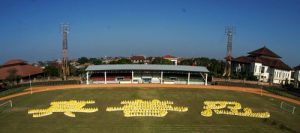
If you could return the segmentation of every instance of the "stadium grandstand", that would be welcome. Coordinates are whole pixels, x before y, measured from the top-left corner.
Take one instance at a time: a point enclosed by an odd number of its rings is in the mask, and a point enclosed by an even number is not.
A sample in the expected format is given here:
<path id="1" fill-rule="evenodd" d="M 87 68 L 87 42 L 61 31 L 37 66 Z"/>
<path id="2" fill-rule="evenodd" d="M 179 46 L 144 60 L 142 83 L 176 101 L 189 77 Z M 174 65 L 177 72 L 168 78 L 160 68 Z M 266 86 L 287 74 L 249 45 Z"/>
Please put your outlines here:
<path id="1" fill-rule="evenodd" d="M 200 84 L 207 85 L 207 77 L 209 72 L 207 68 L 202 66 L 194 66 L 172 65 L 136 64 L 117 64 L 113 65 L 92 65 L 87 67 L 86 72 L 86 84 L 115 84 L 136 83 L 134 84 L 141 83 L 147 83 L 168 84 Z"/>

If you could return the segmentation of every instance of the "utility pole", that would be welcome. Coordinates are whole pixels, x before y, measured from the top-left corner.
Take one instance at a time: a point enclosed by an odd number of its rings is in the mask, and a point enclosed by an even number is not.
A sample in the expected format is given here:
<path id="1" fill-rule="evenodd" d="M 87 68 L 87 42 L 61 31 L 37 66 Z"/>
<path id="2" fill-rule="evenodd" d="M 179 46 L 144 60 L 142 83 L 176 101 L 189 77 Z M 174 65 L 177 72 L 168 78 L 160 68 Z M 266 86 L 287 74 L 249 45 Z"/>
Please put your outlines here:
<path id="1" fill-rule="evenodd" d="M 69 24 L 64 23 L 62 24 L 61 25 L 61 32 L 63 37 L 62 42 L 62 49 L 63 47 L 62 52 L 62 72 L 63 80 L 67 80 L 67 75 L 68 77 L 70 73 L 69 69 L 68 58 L 68 36 L 70 29 Z"/>

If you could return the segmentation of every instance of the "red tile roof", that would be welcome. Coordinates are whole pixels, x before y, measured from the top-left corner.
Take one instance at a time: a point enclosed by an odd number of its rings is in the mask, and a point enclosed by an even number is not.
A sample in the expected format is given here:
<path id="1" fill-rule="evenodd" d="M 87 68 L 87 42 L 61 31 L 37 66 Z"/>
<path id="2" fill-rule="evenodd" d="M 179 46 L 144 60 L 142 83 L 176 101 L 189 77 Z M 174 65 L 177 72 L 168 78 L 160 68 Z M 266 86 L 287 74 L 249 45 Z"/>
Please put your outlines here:
<path id="1" fill-rule="evenodd" d="M 263 65 L 269 66 L 274 68 L 286 70 L 291 70 L 291 68 L 286 64 L 280 60 L 279 59 L 275 59 L 265 58 L 261 57 L 260 60 L 261 60 Z"/>
<path id="2" fill-rule="evenodd" d="M 133 56 L 129 59 L 134 60 L 145 60 L 145 56 Z"/>
<path id="3" fill-rule="evenodd" d="M 177 57 L 170 55 L 167 55 L 163 56 L 163 58 L 177 58 Z"/>
<path id="4" fill-rule="evenodd" d="M 286 70 L 290 70 L 292 69 L 278 58 L 282 58 L 275 53 L 269 49 L 265 47 L 263 47 L 261 48 L 256 50 L 248 53 L 250 55 L 246 56 L 243 56 L 233 59 L 234 62 L 247 63 L 252 63 L 256 62 L 261 63 L 266 66 L 272 67 L 273 68 Z"/>
<path id="5" fill-rule="evenodd" d="M 264 56 L 276 58 L 282 58 L 275 53 L 266 47 L 265 46 L 261 48 L 248 53 L 249 54 L 255 56 Z"/>
<path id="6" fill-rule="evenodd" d="M 22 60 L 11 60 L 7 62 L 0 68 L 0 80 L 3 80 L 7 78 L 8 75 L 9 77 L 9 71 L 14 70 L 16 70 L 16 75 L 22 77 L 28 77 L 30 75 L 34 75 L 42 73 L 44 71 L 41 68 L 37 67 L 35 67 L 26 63 Z"/>
<path id="7" fill-rule="evenodd" d="M 245 56 L 241 56 L 239 57 L 238 57 L 234 59 L 233 60 L 233 61 L 243 63 L 252 63 L 253 61 L 253 59 L 249 57 Z"/>
<path id="8" fill-rule="evenodd" d="M 26 64 L 26 61 L 19 59 L 11 59 L 13 60 L 9 60 L 4 63 L 1 67 L 10 66 L 20 64 Z"/>
<path id="9" fill-rule="evenodd" d="M 273 68 L 287 70 L 291 70 L 291 68 L 286 64 L 279 59 L 270 58 L 262 57 L 258 57 L 246 56 L 242 56 L 237 58 L 236 58 L 232 61 L 243 63 L 252 63 L 256 62 L 261 63 L 266 66 L 269 66 Z"/>
<path id="10" fill-rule="evenodd" d="M 297 70 L 300 70 L 300 64 L 299 66 L 297 66 L 293 69 Z"/>

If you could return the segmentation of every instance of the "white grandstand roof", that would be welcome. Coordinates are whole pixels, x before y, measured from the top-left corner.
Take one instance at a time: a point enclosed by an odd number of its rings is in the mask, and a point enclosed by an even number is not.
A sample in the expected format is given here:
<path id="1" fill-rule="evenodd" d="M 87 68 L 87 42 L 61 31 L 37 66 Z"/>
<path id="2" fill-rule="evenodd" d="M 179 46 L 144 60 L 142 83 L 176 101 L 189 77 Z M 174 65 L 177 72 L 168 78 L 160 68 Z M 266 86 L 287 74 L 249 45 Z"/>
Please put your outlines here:
<path id="1" fill-rule="evenodd" d="M 209 72 L 207 68 L 203 66 L 194 66 L 176 65 L 167 65 L 149 64 L 114 64 L 112 65 L 91 65 L 86 68 L 86 71 L 103 71 L 120 70 L 144 70 L 161 71 L 177 71 L 194 72 Z"/>

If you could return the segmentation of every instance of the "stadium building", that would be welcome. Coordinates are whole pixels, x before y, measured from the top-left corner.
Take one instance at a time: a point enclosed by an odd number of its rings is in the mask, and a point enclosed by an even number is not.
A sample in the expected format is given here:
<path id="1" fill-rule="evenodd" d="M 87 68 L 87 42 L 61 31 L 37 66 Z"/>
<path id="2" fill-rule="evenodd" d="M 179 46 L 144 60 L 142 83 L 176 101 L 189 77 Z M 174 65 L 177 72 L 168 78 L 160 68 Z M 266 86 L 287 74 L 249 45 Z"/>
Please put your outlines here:
<path id="1" fill-rule="evenodd" d="M 165 65 L 143 64 L 120 64 L 116 65 L 92 65 L 87 67 L 86 72 L 86 84 L 110 84 L 112 83 L 116 84 L 135 83 L 135 84 L 142 83 L 146 83 L 169 84 L 200 84 L 207 85 L 207 77 L 209 72 L 207 68 L 202 66 L 194 66 L 172 65 Z"/>

